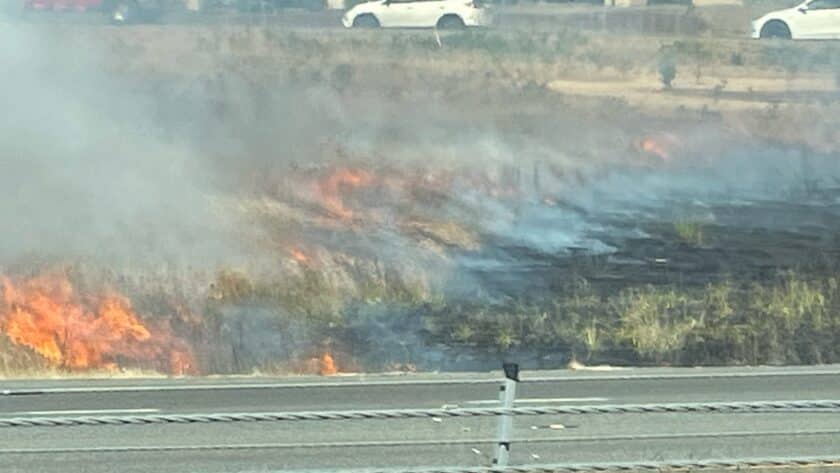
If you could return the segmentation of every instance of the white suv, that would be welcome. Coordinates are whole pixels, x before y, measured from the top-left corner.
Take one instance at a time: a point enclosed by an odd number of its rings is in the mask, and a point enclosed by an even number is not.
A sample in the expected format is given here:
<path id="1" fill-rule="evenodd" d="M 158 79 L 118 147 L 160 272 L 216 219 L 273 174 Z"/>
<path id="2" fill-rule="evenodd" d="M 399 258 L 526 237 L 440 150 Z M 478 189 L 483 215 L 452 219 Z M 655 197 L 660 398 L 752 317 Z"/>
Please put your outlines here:
<path id="1" fill-rule="evenodd" d="M 795 7 L 771 12 L 752 22 L 752 38 L 758 38 L 815 39 L 840 39 L 840 0 L 809 0 Z"/>
<path id="2" fill-rule="evenodd" d="M 376 0 L 359 4 L 347 11 L 341 20 L 345 27 L 366 28 L 388 27 L 403 28 L 428 28 L 455 29 L 470 26 L 490 26 L 492 19 L 487 8 L 473 0 Z"/>

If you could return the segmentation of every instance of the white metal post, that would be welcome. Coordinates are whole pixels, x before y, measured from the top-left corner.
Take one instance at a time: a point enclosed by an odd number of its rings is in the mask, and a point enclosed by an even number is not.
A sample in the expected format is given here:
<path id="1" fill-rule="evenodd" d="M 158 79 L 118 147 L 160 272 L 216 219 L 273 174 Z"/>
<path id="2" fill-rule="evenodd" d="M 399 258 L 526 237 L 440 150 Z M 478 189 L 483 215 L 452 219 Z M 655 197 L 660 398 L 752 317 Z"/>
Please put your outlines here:
<path id="1" fill-rule="evenodd" d="M 493 462 L 494 465 L 503 467 L 508 465 L 510 446 L 510 438 L 513 427 L 513 416 L 506 414 L 502 414 L 499 418 L 497 441 L 495 456 Z M 500 400 L 502 408 L 513 408 L 515 403 L 516 388 L 519 381 L 519 365 L 512 363 L 503 364 L 506 379 L 504 384 L 500 389 Z"/>

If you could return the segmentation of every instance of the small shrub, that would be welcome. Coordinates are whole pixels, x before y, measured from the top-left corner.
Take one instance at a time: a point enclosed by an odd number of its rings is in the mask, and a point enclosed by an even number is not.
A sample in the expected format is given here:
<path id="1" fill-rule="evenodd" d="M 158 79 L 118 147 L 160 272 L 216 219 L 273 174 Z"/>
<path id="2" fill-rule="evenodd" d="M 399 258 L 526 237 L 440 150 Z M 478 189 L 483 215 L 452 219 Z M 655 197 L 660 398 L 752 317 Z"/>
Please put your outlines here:
<path id="1" fill-rule="evenodd" d="M 728 83 L 727 79 L 722 79 L 719 83 L 714 86 L 713 91 L 713 95 L 715 100 L 719 100 L 722 94 Z"/>
<path id="2" fill-rule="evenodd" d="M 643 288 L 624 290 L 615 301 L 619 315 L 620 327 L 617 334 L 619 338 L 630 343 L 633 348 L 643 357 L 649 357 L 658 362 L 663 360 L 683 346 L 684 341 L 697 323 L 689 314 L 690 300 L 686 294 L 669 289 L 660 289 L 648 286 Z"/>
<path id="3" fill-rule="evenodd" d="M 661 83 L 667 88 L 671 88 L 673 80 L 675 79 L 677 71 L 676 62 L 676 55 L 673 49 L 667 48 L 660 51 L 657 65 L 657 69 Z"/>
<path id="4" fill-rule="evenodd" d="M 704 239 L 703 229 L 701 223 L 693 221 L 679 221 L 674 223 L 674 230 L 679 238 L 686 243 L 693 246 L 702 246 Z"/>
<path id="5" fill-rule="evenodd" d="M 713 56 L 713 50 L 699 41 L 675 41 L 669 49 L 686 57 L 701 60 L 710 60 Z"/>

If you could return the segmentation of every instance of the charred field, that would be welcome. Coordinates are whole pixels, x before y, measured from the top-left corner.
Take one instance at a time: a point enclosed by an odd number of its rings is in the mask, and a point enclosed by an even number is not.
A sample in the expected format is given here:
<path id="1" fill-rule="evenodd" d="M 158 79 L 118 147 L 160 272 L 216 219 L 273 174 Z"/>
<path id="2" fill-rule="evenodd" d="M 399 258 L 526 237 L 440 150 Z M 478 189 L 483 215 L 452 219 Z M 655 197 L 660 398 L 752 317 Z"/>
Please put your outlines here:
<path id="1" fill-rule="evenodd" d="M 763 45 L 737 40 L 618 36 L 573 32 L 364 33 L 247 26 L 145 26 L 126 29 L 85 25 L 27 25 L 9 29 L 2 54 L 17 94 L 4 98 L 6 108 L 22 111 L 4 119 L 3 159 L 9 164 L 0 185 L 16 197 L 0 205 L 5 244 L 0 252 L 0 374 L 10 377 L 54 373 L 162 373 L 176 375 L 488 369 L 512 358 L 529 367 L 562 367 L 572 359 L 586 363 L 699 365 L 838 362 L 840 290 L 837 278 L 840 219 L 840 166 L 836 155 L 835 53 L 824 45 Z M 659 83 L 657 65 L 664 51 L 676 55 L 677 77 L 668 88 Z"/>

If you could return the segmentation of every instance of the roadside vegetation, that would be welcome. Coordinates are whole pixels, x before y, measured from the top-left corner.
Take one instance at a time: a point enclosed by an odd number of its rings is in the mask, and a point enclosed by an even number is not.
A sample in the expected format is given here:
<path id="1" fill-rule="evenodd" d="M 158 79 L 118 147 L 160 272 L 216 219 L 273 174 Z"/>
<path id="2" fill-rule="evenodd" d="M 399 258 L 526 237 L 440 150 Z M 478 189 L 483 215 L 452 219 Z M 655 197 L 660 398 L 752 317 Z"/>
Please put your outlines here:
<path id="1" fill-rule="evenodd" d="M 165 320 L 194 347 L 203 373 L 310 373 L 311 360 L 328 351 L 341 371 L 489 369 L 501 359 L 516 359 L 531 367 L 558 368 L 573 360 L 589 364 L 648 365 L 814 364 L 840 362 L 840 285 L 834 277 L 811 277 L 789 271 L 763 282 L 723 280 L 700 287 L 686 287 L 675 284 L 626 286 L 614 289 L 576 276 L 546 295 L 505 301 L 452 298 L 397 279 L 378 279 L 380 275 L 357 273 L 342 285 L 315 271 L 269 279 L 256 279 L 241 271 L 223 270 L 215 276 L 208 290 L 189 295 L 159 279 L 146 288 L 124 284 L 137 310 L 150 320 Z M 15 375 L 63 371 L 47 363 L 35 353 L 0 336 L 0 374 Z M 127 372 L 154 371 L 140 364 Z"/>
<path id="2" fill-rule="evenodd" d="M 603 256 L 558 256 L 540 247 L 514 248 L 480 217 L 490 207 L 514 218 L 528 202 L 585 216 L 588 212 L 547 193 L 545 180 L 557 178 L 561 189 L 622 170 L 656 169 L 679 165 L 679 149 L 641 153 L 633 143 L 650 130 L 697 129 L 716 131 L 686 140 L 703 160 L 717 159 L 721 148 L 706 144 L 725 134 L 746 147 L 796 145 L 807 151 L 837 151 L 837 106 L 818 101 L 834 91 L 840 57 L 832 44 L 784 44 L 710 38 L 615 36 L 560 29 L 552 31 L 465 31 L 435 35 L 431 32 L 345 32 L 289 31 L 266 27 L 193 27 L 180 31 L 152 26 L 84 31 L 118 59 L 108 64 L 120 77 L 151 77 L 156 99 L 180 106 L 169 131 L 173 142 L 186 142 L 220 164 L 225 195 L 248 217 L 241 230 L 248 244 L 259 244 L 263 265 L 232 264 L 218 268 L 131 268 L 84 261 L 20 261 L 0 272 L 22 280 L 44 270 L 61 272 L 80 291 L 114 290 L 128 297 L 142 320 L 168 327 L 191 346 L 201 373 L 311 373 L 312 360 L 330 352 L 340 371 L 485 369 L 508 357 L 530 366 L 559 367 L 573 359 L 586 363 L 669 365 L 797 363 L 840 363 L 840 298 L 834 240 L 773 230 L 716 226 L 692 214 L 645 224 L 632 220 L 621 224 L 635 231 L 620 256 L 631 262 L 620 265 Z M 537 255 L 558 269 L 517 278 L 501 289 L 453 266 L 466 259 L 518 262 Z M 15 375 L 57 371 L 38 354 L 0 334 L 0 374 Z M 341 141 L 364 141 L 365 161 L 342 179 L 321 176 L 359 164 Z M 813 186 L 803 170 L 801 203 L 835 191 L 833 186 Z M 525 196 L 499 176 L 506 172 L 535 187 Z M 305 115 L 300 97 L 308 97 L 319 106 L 315 118 Z M 351 190 L 379 172 L 384 176 L 372 189 Z M 404 130 L 395 125 L 402 117 L 393 103 L 413 112 Z M 511 132 L 510 141 L 486 139 L 485 130 Z M 522 151 L 530 141 L 542 145 L 531 162 Z M 193 118 L 206 115 L 220 121 L 208 126 Z M 381 119 L 361 134 L 356 128 Z M 159 105 L 161 122 L 171 119 Z"/>

